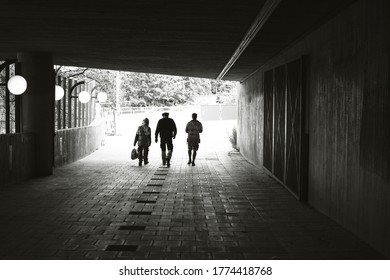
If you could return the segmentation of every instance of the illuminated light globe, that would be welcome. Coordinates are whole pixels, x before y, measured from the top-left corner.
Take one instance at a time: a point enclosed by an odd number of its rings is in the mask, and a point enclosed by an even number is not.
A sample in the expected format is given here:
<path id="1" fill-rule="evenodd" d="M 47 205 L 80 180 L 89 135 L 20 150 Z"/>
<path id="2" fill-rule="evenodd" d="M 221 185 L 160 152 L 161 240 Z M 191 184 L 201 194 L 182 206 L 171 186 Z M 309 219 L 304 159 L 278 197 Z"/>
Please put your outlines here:
<path id="1" fill-rule="evenodd" d="M 99 92 L 97 96 L 98 101 L 103 103 L 104 102 L 107 100 L 107 94 L 104 92 Z"/>
<path id="2" fill-rule="evenodd" d="M 7 85 L 8 88 L 11 93 L 15 95 L 20 95 L 24 93 L 26 91 L 27 87 L 27 82 L 24 77 L 23 77 L 19 75 L 15 75 L 15 76 L 9 79 Z"/>
<path id="3" fill-rule="evenodd" d="M 81 91 L 78 96 L 79 101 L 82 103 L 88 103 L 90 99 L 90 94 L 86 91 Z"/>
<path id="4" fill-rule="evenodd" d="M 63 98 L 64 94 L 64 89 L 60 86 L 56 85 L 55 88 L 55 100 L 61 100 Z"/>

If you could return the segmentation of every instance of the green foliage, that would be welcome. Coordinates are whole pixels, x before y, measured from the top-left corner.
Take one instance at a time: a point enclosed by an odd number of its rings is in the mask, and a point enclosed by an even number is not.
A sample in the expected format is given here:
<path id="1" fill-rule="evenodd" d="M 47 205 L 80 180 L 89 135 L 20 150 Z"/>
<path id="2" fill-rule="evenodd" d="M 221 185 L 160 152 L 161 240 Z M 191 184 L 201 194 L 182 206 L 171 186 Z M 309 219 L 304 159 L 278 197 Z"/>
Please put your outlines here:
<path id="1" fill-rule="evenodd" d="M 173 76 L 143 73 L 123 72 L 99 69 L 68 67 L 62 67 L 58 70 L 58 74 L 65 77 L 79 80 L 94 81 L 101 86 L 101 90 L 106 92 L 108 97 L 107 103 L 116 105 L 116 95 L 117 83 L 120 82 L 119 99 L 122 106 L 132 106 L 136 107 L 153 106 L 165 106 L 188 105 L 192 104 L 196 101 L 198 96 L 203 96 L 215 94 L 215 102 L 223 103 L 226 102 L 230 103 L 235 101 L 235 97 L 231 98 L 234 94 L 235 82 L 220 81 L 189 77 Z"/>

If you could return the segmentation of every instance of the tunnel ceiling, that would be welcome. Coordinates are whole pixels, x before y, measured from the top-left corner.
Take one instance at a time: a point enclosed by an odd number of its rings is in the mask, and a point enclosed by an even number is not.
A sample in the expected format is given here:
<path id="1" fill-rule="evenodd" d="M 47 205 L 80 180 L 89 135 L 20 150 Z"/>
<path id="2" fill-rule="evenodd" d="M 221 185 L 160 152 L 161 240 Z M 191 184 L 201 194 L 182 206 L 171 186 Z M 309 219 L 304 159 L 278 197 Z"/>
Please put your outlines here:
<path id="1" fill-rule="evenodd" d="M 217 78 L 240 44 L 248 30 L 267 1 L 259 0 L 228 1 L 224 0 L 127 0 L 93 1 L 13 0 L 0 3 L 0 59 L 9 59 L 16 58 L 16 52 L 49 52 L 53 54 L 55 64 L 116 70 L 211 78 Z M 267 3 L 274 3 L 278 5 L 249 45 L 222 79 L 241 81 L 290 44 L 315 28 L 353 0 L 272 0 Z"/>

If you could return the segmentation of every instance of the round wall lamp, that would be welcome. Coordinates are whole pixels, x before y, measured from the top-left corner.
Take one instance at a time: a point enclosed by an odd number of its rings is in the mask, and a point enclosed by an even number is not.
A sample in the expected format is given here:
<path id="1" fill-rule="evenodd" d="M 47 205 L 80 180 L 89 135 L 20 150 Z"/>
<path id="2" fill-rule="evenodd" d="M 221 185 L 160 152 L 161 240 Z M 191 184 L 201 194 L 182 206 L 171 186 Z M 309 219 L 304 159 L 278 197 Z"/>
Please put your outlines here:
<path id="1" fill-rule="evenodd" d="M 88 103 L 91 97 L 90 96 L 89 92 L 85 91 L 82 91 L 78 94 L 78 98 L 81 103 Z"/>
<path id="2" fill-rule="evenodd" d="M 25 78 L 19 75 L 16 75 L 14 76 L 8 80 L 7 85 L 8 88 L 11 93 L 15 95 L 20 95 L 24 93 L 26 91 L 27 87 L 27 82 Z"/>
<path id="3" fill-rule="evenodd" d="M 70 93 L 70 97 L 73 98 L 78 98 L 78 100 L 82 103 L 87 103 L 93 98 L 97 98 L 99 102 L 105 102 L 107 99 L 107 94 L 104 92 L 100 92 L 96 95 L 98 96 L 93 96 L 93 93 L 96 88 L 100 86 L 96 86 L 91 90 L 91 94 L 87 91 L 84 90 L 84 91 L 79 92 L 77 96 L 73 96 L 72 93 L 73 91 L 76 87 L 85 83 L 86 82 L 82 81 L 75 84 L 71 87 L 69 91 Z"/>
<path id="4" fill-rule="evenodd" d="M 102 103 L 106 102 L 107 98 L 107 94 L 104 92 L 100 92 L 96 95 L 94 97 L 94 94 L 93 94 L 97 88 L 101 87 L 101 85 L 97 85 L 91 89 L 91 98 L 96 98 L 99 103 Z"/>
<path id="5" fill-rule="evenodd" d="M 61 86 L 57 85 L 55 87 L 55 100 L 57 100 L 57 101 L 62 99 L 64 95 L 64 90 Z"/>
<path id="6" fill-rule="evenodd" d="M 97 96 L 98 101 L 102 103 L 106 102 L 107 98 L 107 94 L 104 92 L 99 92 Z"/>

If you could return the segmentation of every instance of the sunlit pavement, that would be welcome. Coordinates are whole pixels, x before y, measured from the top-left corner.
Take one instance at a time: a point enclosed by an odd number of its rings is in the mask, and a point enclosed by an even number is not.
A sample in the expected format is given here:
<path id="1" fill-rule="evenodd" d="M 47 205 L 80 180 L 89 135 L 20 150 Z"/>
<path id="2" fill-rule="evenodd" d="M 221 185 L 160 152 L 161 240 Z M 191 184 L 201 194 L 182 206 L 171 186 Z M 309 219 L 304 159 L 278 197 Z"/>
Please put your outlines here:
<path id="1" fill-rule="evenodd" d="M 204 130 L 195 168 L 187 164 L 186 136 L 183 127 L 189 119 L 176 119 L 179 132 L 174 142 L 172 165 L 168 168 L 161 165 L 159 145 L 153 142 L 150 151 L 150 165 L 139 167 L 137 160 L 132 161 L 130 157 L 136 126 L 140 124 L 142 116 L 119 128 L 119 136 L 107 136 L 106 145 L 91 155 L 75 163 L 55 169 L 53 176 L 39 178 L 0 188 L 0 255 L 1 259 L 379 259 L 383 258 L 359 239 L 307 205 L 299 202 L 279 184 L 265 174 L 263 170 L 251 164 L 231 148 L 226 133 L 235 122 L 229 121 L 203 122 Z M 159 116 L 155 115 L 151 120 L 152 134 Z"/>

